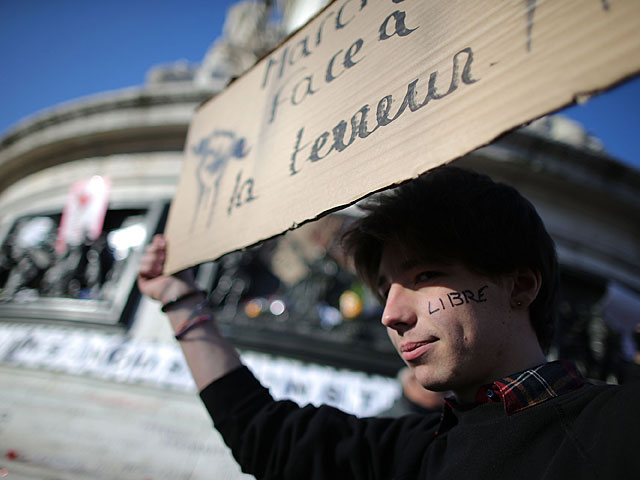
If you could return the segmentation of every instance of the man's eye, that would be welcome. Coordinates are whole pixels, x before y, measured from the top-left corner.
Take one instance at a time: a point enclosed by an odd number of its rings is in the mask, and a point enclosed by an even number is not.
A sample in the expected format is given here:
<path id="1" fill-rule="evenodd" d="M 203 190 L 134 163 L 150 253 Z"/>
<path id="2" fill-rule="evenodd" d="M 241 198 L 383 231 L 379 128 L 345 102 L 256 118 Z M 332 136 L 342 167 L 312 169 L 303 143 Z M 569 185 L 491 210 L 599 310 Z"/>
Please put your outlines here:
<path id="1" fill-rule="evenodd" d="M 416 284 L 426 282 L 435 278 L 436 278 L 441 275 L 441 273 L 436 271 L 425 271 L 418 274 L 417 274 L 415 278 L 415 282 Z"/>

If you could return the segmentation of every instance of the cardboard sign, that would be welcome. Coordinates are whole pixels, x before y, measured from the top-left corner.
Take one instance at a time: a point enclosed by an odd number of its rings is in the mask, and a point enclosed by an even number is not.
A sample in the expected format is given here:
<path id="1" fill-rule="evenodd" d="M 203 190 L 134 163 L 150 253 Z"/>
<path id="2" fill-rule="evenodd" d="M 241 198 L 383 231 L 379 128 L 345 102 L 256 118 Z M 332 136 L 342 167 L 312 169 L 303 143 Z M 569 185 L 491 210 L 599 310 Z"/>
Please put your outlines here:
<path id="1" fill-rule="evenodd" d="M 640 1 L 632 0 L 493 1 L 341 0 L 334 2 L 265 59 L 201 108 L 191 123 L 185 150 L 185 163 L 167 228 L 170 249 L 166 271 L 173 272 L 269 238 L 381 189 L 413 177 L 486 144 L 504 132 L 607 87 L 640 70 Z"/>

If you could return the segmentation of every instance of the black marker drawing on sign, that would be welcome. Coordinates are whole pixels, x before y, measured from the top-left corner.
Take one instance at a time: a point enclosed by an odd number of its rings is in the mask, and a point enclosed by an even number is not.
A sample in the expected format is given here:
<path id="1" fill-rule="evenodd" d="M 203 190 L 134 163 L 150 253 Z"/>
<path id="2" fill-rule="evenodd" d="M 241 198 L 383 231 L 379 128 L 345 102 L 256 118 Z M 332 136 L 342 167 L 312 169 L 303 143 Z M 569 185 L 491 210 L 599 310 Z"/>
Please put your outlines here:
<path id="1" fill-rule="evenodd" d="M 305 72 L 305 67 L 299 69 L 289 76 L 286 80 L 282 82 L 280 86 L 276 91 L 271 102 L 271 110 L 269 119 L 267 123 L 272 123 L 275 118 L 277 109 L 279 104 L 290 102 L 291 103 L 294 101 L 290 99 L 291 94 L 287 92 L 283 93 L 286 86 L 287 88 L 291 81 L 297 78 L 300 74 Z M 294 90 L 298 88 L 299 81 L 294 88 Z"/>
<path id="2" fill-rule="evenodd" d="M 408 35 L 418 28 L 418 27 L 411 29 L 406 27 L 405 22 L 406 14 L 405 12 L 396 10 L 389 15 L 382 23 L 379 28 L 379 40 L 385 40 L 390 38 L 395 35 L 403 37 Z M 387 33 L 388 25 L 392 18 L 395 22 L 395 30 L 390 34 Z"/>
<path id="3" fill-rule="evenodd" d="M 307 98 L 315 94 L 326 85 L 340 77 L 345 71 L 352 68 L 361 61 L 363 57 L 361 53 L 364 43 L 364 39 L 358 37 L 351 45 L 343 47 L 331 56 L 324 71 L 324 76 L 310 73 L 305 66 L 299 67 L 292 73 L 285 77 L 285 71 L 292 67 L 303 58 L 311 56 L 314 52 L 314 48 L 319 46 L 322 40 L 322 34 L 325 23 L 334 14 L 331 12 L 322 20 L 318 29 L 315 46 L 309 34 L 294 44 L 284 46 L 278 55 L 268 58 L 262 85 L 263 90 L 271 79 L 278 80 L 283 79 L 270 100 L 270 113 L 267 123 L 271 124 L 275 121 L 277 111 L 286 105 L 298 106 Z M 409 28 L 406 24 L 406 12 L 395 10 L 385 18 L 379 27 L 379 40 L 386 40 L 395 36 L 404 38 L 420 27 Z M 335 29 L 339 30 L 347 27 L 355 17 L 367 4 L 366 0 L 361 0 L 360 7 L 357 12 L 355 3 L 350 0 L 346 0 L 338 10 L 335 19 Z M 345 9 L 351 9 L 345 17 Z"/>
<path id="4" fill-rule="evenodd" d="M 527 17 L 526 36 L 527 40 L 526 43 L 528 52 L 531 52 L 532 37 L 532 33 L 534 24 L 534 20 L 535 12 L 537 5 L 537 0 L 525 0 L 526 4 L 526 13 Z M 609 0 L 600 0 L 602 7 L 604 11 L 608 11 L 610 7 Z"/>
<path id="5" fill-rule="evenodd" d="M 338 30 L 344 28 L 352 21 L 356 14 L 352 14 L 351 19 L 350 17 L 347 21 L 343 21 L 343 16 L 344 10 L 347 5 L 350 1 L 351 0 L 347 0 L 340 8 L 337 13 L 335 22 L 336 24 L 336 30 Z"/>
<path id="6" fill-rule="evenodd" d="M 276 117 L 276 113 L 280 106 L 288 105 L 295 106 L 299 105 L 308 97 L 315 94 L 323 86 L 330 83 L 339 77 L 347 70 L 354 67 L 362 60 L 362 56 L 355 58 L 361 50 L 365 41 L 360 38 L 352 43 L 347 49 L 339 49 L 330 59 L 325 70 L 324 81 L 320 75 L 309 74 L 305 67 L 301 67 L 282 82 L 270 101 L 271 106 L 268 123 L 273 123 Z"/>
<path id="7" fill-rule="evenodd" d="M 243 173 L 242 170 L 237 174 L 232 196 L 227 210 L 227 214 L 230 215 L 234 207 L 237 208 L 243 206 L 243 205 L 256 199 L 253 191 L 255 182 L 253 178 L 249 178 L 243 181 Z"/>
<path id="8" fill-rule="evenodd" d="M 537 0 L 526 0 L 527 20 L 527 29 L 526 33 L 527 41 L 527 51 L 530 52 L 531 50 L 532 33 L 534 22 L 534 18 Z"/>
<path id="9" fill-rule="evenodd" d="M 266 60 L 265 71 L 261 86 L 262 90 L 266 88 L 268 84 L 281 79 L 289 67 L 293 67 L 298 61 L 313 54 L 316 48 L 320 46 L 323 40 L 326 36 L 326 29 L 334 28 L 336 31 L 346 28 L 352 21 L 367 5 L 367 0 L 361 0 L 357 2 L 353 0 L 345 0 L 337 11 L 328 11 L 324 17 L 320 22 L 317 30 L 314 35 L 310 32 L 296 43 L 292 43 L 284 46 Z M 336 15 L 333 22 L 327 21 Z"/>
<path id="10" fill-rule="evenodd" d="M 224 130 L 214 130 L 210 135 L 203 137 L 197 145 L 191 147 L 192 152 L 200 158 L 196 171 L 196 179 L 198 187 L 198 198 L 191 225 L 191 231 L 195 226 L 196 220 L 202 208 L 209 208 L 207 227 L 210 226 L 218 195 L 220 183 L 230 159 L 242 160 L 249 152 L 246 146 L 245 138 L 239 136 L 232 131 Z"/>
<path id="11" fill-rule="evenodd" d="M 305 160 L 314 163 L 324 158 L 334 151 L 342 152 L 359 138 L 366 138 L 379 128 L 390 124 L 403 115 L 406 111 L 415 112 L 424 107 L 431 101 L 437 101 L 449 95 L 459 88 L 461 82 L 469 85 L 479 81 L 471 76 L 471 68 L 473 61 L 473 50 L 469 47 L 461 50 L 454 55 L 452 61 L 452 72 L 448 90 L 442 94 L 438 92 L 436 86 L 439 72 L 435 71 L 430 74 L 424 99 L 420 101 L 417 97 L 420 90 L 418 83 L 420 79 L 416 79 L 407 85 L 407 89 L 402 102 L 395 113 L 390 114 L 394 101 L 393 95 L 387 95 L 380 99 L 375 110 L 375 124 L 370 128 L 368 122 L 369 113 L 373 110 L 370 105 L 366 104 L 353 114 L 349 122 L 342 120 L 329 131 L 325 131 L 317 137 L 313 143 L 310 141 L 303 143 L 304 126 L 298 130 L 293 151 L 289 165 L 290 175 L 296 175 L 301 169 L 297 155 L 310 146 L 310 151 Z M 467 56 L 461 73 L 461 56 Z M 345 139 L 349 125 L 350 131 L 347 141 Z M 333 143 L 328 140 L 333 137 Z M 426 88 L 422 87 L 422 94 Z"/>

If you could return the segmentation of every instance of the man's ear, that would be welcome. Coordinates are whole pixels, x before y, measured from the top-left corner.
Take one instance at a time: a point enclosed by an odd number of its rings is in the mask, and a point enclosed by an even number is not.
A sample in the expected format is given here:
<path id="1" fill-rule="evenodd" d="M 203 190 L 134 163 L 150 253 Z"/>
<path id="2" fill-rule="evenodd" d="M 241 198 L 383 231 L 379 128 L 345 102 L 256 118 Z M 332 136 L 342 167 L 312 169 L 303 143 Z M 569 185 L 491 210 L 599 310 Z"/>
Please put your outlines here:
<path id="1" fill-rule="evenodd" d="M 524 309 L 528 308 L 536 298 L 540 289 L 542 280 L 540 272 L 527 267 L 522 267 L 515 270 L 513 278 L 514 279 L 513 288 L 511 294 L 511 304 L 513 308 Z"/>

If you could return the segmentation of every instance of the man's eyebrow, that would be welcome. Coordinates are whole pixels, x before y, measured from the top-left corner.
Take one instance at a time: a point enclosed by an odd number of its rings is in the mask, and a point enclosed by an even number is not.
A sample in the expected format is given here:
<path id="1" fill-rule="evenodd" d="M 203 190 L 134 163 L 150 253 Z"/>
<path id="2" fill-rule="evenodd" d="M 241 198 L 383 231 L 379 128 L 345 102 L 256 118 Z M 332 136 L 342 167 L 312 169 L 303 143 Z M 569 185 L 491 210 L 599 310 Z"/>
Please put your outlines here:
<path id="1" fill-rule="evenodd" d="M 403 271 L 414 267 L 418 265 L 426 263 L 425 259 L 421 259 L 414 257 L 413 258 L 409 258 L 405 260 L 404 260 L 400 263 L 400 267 Z"/>
<path id="2" fill-rule="evenodd" d="M 410 258 L 403 260 L 400 264 L 400 271 L 402 271 L 415 267 L 415 266 L 425 262 L 426 261 L 415 258 Z M 377 280 L 377 286 L 378 288 L 382 287 L 385 283 L 388 283 L 387 277 L 384 275 L 380 275 Z"/>
<path id="3" fill-rule="evenodd" d="M 400 263 L 400 267 L 403 271 L 406 270 L 417 267 L 421 267 L 429 269 L 436 269 L 445 267 L 453 264 L 447 261 L 424 257 L 413 257 L 405 260 Z"/>

